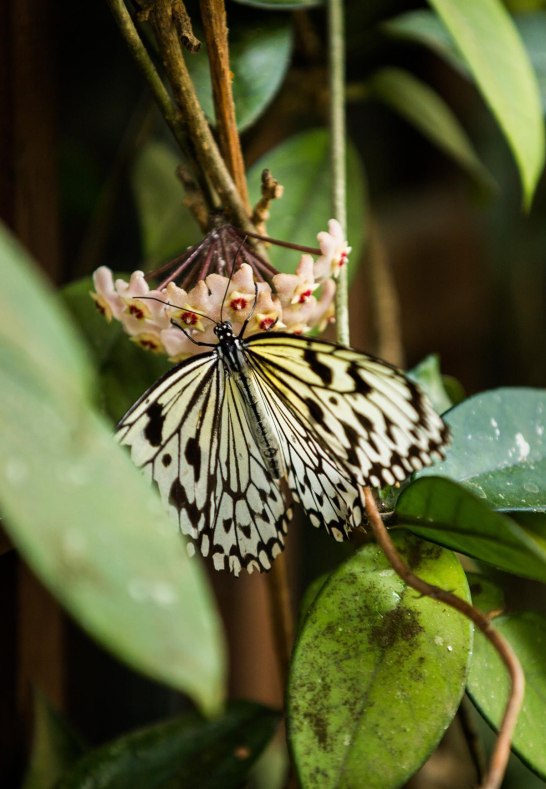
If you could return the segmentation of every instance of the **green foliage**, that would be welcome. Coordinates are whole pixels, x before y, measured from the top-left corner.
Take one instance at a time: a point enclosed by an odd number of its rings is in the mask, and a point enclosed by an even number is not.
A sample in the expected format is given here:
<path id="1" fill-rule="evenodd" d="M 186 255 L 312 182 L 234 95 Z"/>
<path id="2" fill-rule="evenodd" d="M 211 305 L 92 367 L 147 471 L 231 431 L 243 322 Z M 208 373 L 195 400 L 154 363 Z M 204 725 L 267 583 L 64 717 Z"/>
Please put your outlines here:
<path id="1" fill-rule="evenodd" d="M 331 215 L 329 191 L 329 136 L 325 130 L 316 129 L 293 136 L 276 148 L 265 155 L 249 169 L 248 177 L 251 203 L 256 203 L 260 195 L 260 176 L 264 168 L 270 169 L 275 177 L 285 188 L 285 193 L 278 205 L 274 205 L 267 225 L 268 233 L 272 238 L 297 240 L 299 244 L 317 247 L 317 231 L 327 228 L 327 222 Z M 365 183 L 361 164 L 355 149 L 349 144 L 347 154 L 347 167 L 348 191 L 351 197 L 348 207 L 347 234 L 353 250 L 350 260 L 358 262 L 367 229 L 367 212 Z M 269 250 L 272 263 L 281 271 L 290 272 L 294 270 L 294 254 L 287 254 L 287 250 L 273 247 Z M 349 275 L 354 274 L 355 266 L 349 265 Z"/>
<path id="2" fill-rule="evenodd" d="M 539 87 L 534 64 L 539 68 L 538 75 L 542 83 L 543 61 L 537 54 L 536 26 L 530 20 L 522 21 L 520 33 L 499 0 L 487 0 L 477 3 L 472 0 L 429 0 L 438 16 L 422 11 L 411 12 L 387 23 L 384 27 L 388 32 L 426 44 L 445 57 L 459 69 L 469 72 L 494 115 L 511 149 L 518 166 L 526 207 L 530 205 L 544 162 L 544 134 Z"/>
<path id="3" fill-rule="evenodd" d="M 34 722 L 33 741 L 28 770 L 23 785 L 23 789 L 49 789 L 54 786 L 66 771 L 84 755 L 86 748 L 77 734 L 72 730 L 68 724 L 51 706 L 45 698 L 37 692 L 34 699 Z"/>
<path id="4" fill-rule="evenodd" d="M 491 177 L 481 162 L 462 126 L 442 98 L 423 82 L 402 69 L 394 68 L 384 68 L 372 74 L 368 82 L 368 86 L 371 96 L 384 102 L 422 132 L 426 137 L 464 168 L 475 178 L 482 188 L 491 191 L 493 184 Z"/>
<path id="5" fill-rule="evenodd" d="M 426 597 L 420 597 L 402 582 L 378 547 L 372 544 L 360 550 L 315 588 L 299 633 L 293 657 L 288 690 L 288 723 L 290 740 L 302 785 L 321 787 L 361 786 L 362 775 L 370 789 L 397 788 L 410 777 L 434 748 L 455 714 L 464 690 L 472 638 L 472 626 L 456 612 Z M 469 594 L 462 569 L 454 554 L 412 538 L 397 540 L 397 546 L 414 571 L 429 582 L 450 589 L 466 599 Z"/>
<path id="6" fill-rule="evenodd" d="M 546 718 L 544 714 L 544 701 L 546 697 L 546 668 L 544 658 L 546 647 L 546 617 L 536 613 L 527 612 L 499 616 L 494 619 L 495 628 L 505 637 L 519 659 L 525 674 L 525 697 L 513 740 L 513 750 L 538 774 L 546 780 L 546 753 L 544 746 L 546 739 Z M 497 728 L 502 718 L 509 691 L 509 681 L 505 667 L 497 653 L 481 633 L 476 633 L 471 668 L 468 681 L 468 691 L 476 706 L 490 724 Z"/>
<path id="7" fill-rule="evenodd" d="M 7 530 L 15 545 L 44 583 L 86 630 L 115 654 L 134 667 L 191 695 L 206 712 L 218 711 L 223 698 L 224 656 L 222 639 L 212 597 L 199 565 L 187 557 L 177 531 L 162 510 L 154 492 L 146 485 L 126 454 L 114 444 L 110 428 L 90 405 L 91 369 L 83 348 L 63 310 L 21 251 L 3 231 L 0 235 L 0 389 L 0 439 L 4 472 L 0 477 L 0 497 Z M 30 332 L 16 306 L 24 304 L 40 332 Z"/>
<path id="8" fill-rule="evenodd" d="M 238 702 L 230 705 L 222 716 L 213 721 L 202 720 L 196 713 L 188 713 L 180 717 L 133 732 L 86 754 L 67 771 L 55 785 L 57 789 L 83 789 L 91 785 L 96 789 L 164 789 L 186 786 L 207 789 L 236 789 L 245 783 L 250 769 L 278 726 L 279 714 L 269 709 L 250 702 Z"/>
<path id="9" fill-rule="evenodd" d="M 97 789 L 172 789 L 176 786 L 237 787 L 247 782 L 252 763 L 273 737 L 279 714 L 254 703 L 234 703 L 221 712 L 225 691 L 225 648 L 216 607 L 199 561 L 188 560 L 181 539 L 148 486 L 113 440 L 111 426 L 170 364 L 131 344 L 118 326 L 103 321 L 88 295 L 93 284 L 87 276 L 63 288 L 64 309 L 6 233 L 0 234 L 0 499 L 6 530 L 23 557 L 76 620 L 120 660 L 187 694 L 212 721 L 193 713 L 129 734 L 89 751 L 43 700 L 37 700 L 35 741 L 24 789 L 79 789 L 92 784 Z M 473 636 L 469 622 L 450 609 L 405 587 L 376 545 L 366 545 L 330 573 L 317 577 L 303 597 L 288 690 L 289 737 L 302 787 L 394 788 L 406 783 L 436 746 L 455 715 L 465 686 L 485 720 L 498 727 L 507 693 L 506 671 L 482 635 Z M 438 357 L 431 354 L 411 372 L 452 428 L 453 443 L 446 459 L 408 483 L 396 499 L 393 520 L 401 553 L 420 577 L 469 599 L 462 565 L 453 550 L 518 577 L 546 582 L 546 391 L 506 388 L 465 399 L 460 383 L 441 374 Z M 415 10 L 381 25 L 392 36 L 428 46 L 476 85 L 509 144 L 518 167 L 526 206 L 532 199 L 543 161 L 543 122 L 536 79 L 546 108 L 545 11 L 530 0 L 509 4 L 534 10 L 512 20 L 499 0 L 429 0 L 434 11 Z M 312 246 L 330 217 L 329 138 L 318 112 L 272 148 L 276 131 L 251 150 L 266 151 L 248 172 L 251 202 L 259 198 L 261 170 L 267 167 L 286 189 L 282 200 L 272 202 L 267 231 L 273 237 Z M 239 0 L 239 4 L 283 12 L 231 27 L 231 65 L 239 130 L 248 130 L 268 110 L 289 69 L 294 43 L 290 11 L 323 4 L 318 0 Z M 151 138 L 137 151 L 131 163 L 130 182 L 140 230 L 139 268 L 157 265 L 196 241 L 201 234 L 186 208 L 176 172 L 180 154 L 162 138 Z M 489 190 L 492 181 L 461 121 L 427 81 L 382 63 L 374 55 L 362 80 L 363 96 L 385 102 Z M 510 612 L 493 620 L 522 660 L 528 689 L 513 749 L 545 780 L 546 620 L 541 614 Z M 369 235 L 370 222 L 362 140 L 348 147 L 348 238 L 357 264 Z M 468 573 L 473 603 L 487 613 L 505 608 L 503 590 L 485 576 Z M 205 49 L 187 60 L 208 117 L 213 116 Z M 293 272 L 299 254 L 271 247 L 271 260 L 280 271 Z M 28 315 L 40 331 L 29 330 Z"/>

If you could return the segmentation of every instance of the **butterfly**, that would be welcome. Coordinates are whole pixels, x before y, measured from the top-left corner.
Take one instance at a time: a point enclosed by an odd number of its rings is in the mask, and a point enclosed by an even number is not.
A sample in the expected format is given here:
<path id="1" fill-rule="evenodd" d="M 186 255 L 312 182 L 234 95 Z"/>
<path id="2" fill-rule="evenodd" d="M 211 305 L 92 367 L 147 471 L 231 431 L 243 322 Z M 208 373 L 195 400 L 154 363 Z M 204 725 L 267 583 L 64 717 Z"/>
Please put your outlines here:
<path id="1" fill-rule="evenodd" d="M 187 550 L 211 557 L 215 568 L 238 575 L 241 569 L 267 571 L 282 549 L 294 502 L 301 504 L 313 526 L 323 527 L 335 540 L 342 540 L 365 521 L 360 491 L 364 484 L 378 488 L 398 483 L 442 456 L 449 430 L 417 385 L 396 368 L 372 356 L 323 340 L 278 332 L 263 332 L 244 338 L 246 323 L 236 336 L 229 321 L 214 322 L 217 345 L 180 363 L 152 385 L 120 420 L 116 434 L 121 445 L 129 445 L 133 461 L 157 484 L 163 503 L 178 520 L 181 532 L 189 538 Z"/>

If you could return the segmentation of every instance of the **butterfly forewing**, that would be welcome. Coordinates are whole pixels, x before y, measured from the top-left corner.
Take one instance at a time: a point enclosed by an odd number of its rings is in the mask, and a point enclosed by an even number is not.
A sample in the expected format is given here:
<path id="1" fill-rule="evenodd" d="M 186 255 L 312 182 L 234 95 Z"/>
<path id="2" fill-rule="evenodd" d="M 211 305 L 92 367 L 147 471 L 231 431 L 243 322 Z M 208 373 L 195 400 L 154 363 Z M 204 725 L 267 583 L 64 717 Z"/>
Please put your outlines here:
<path id="1" fill-rule="evenodd" d="M 144 395 L 118 424 L 117 436 L 120 443 L 130 445 L 133 461 L 157 483 L 163 503 L 177 516 L 182 532 L 194 541 L 204 556 L 211 555 L 216 569 L 227 569 L 237 575 L 241 568 L 267 570 L 282 547 L 290 511 L 286 488 L 274 483 L 249 426 L 249 416 L 235 384 L 226 374 L 222 363 L 214 352 L 200 355 L 174 368 Z"/>

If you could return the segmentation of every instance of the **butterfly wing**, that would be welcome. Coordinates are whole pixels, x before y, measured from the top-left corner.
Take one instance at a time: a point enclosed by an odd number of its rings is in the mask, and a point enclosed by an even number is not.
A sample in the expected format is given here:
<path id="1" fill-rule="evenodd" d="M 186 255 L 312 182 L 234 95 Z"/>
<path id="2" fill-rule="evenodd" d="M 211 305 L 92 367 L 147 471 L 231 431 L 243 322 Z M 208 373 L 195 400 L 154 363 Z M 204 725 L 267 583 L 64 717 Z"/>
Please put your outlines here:
<path id="1" fill-rule="evenodd" d="M 336 460 L 349 474 L 356 484 L 378 487 L 395 484 L 442 456 L 442 450 L 448 440 L 448 429 L 419 388 L 399 370 L 378 359 L 329 342 L 286 334 L 273 333 L 252 336 L 244 345 L 256 375 L 291 415 L 291 422 L 300 424 L 327 456 Z"/>
<path id="2" fill-rule="evenodd" d="M 281 551 L 290 513 L 289 492 L 273 480 L 250 429 L 248 412 L 237 388 L 225 373 L 222 362 L 214 351 L 194 357 L 177 366 L 150 388 L 119 422 L 116 434 L 120 443 L 130 447 L 133 460 L 158 486 L 162 500 L 178 519 L 181 531 L 193 541 L 204 556 L 211 554 L 216 569 L 227 569 L 237 575 L 241 568 L 267 570 L 275 556 Z"/>

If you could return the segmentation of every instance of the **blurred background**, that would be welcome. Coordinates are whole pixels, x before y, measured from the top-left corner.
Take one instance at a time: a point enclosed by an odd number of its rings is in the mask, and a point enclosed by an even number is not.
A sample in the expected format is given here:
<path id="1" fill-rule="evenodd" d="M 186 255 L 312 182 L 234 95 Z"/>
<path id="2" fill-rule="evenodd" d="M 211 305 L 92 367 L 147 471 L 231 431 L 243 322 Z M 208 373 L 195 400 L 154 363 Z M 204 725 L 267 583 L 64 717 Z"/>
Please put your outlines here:
<path id="1" fill-rule="evenodd" d="M 501 132 L 457 56 L 432 35 L 432 44 L 413 31 L 425 4 L 398 0 L 347 3 L 347 105 L 351 163 L 349 183 L 352 344 L 410 368 L 432 352 L 439 355 L 442 372 L 458 378 L 467 394 L 500 386 L 544 386 L 546 381 L 546 210 L 546 190 L 543 178 L 530 210 L 525 213 L 517 169 Z M 118 272 L 154 267 L 200 238 L 199 230 L 182 204 L 183 192 L 174 175 L 178 153 L 104 2 L 75 4 L 62 0 L 14 0 L 0 9 L 0 212 L 54 283 L 68 287 L 67 303 L 87 335 L 98 325 L 90 299 L 84 310 L 69 285 L 86 278 L 78 293 L 88 293 L 92 270 L 103 264 Z M 0 659 L 0 773 L 16 786 L 29 736 L 31 685 L 37 685 L 91 744 L 185 708 L 182 697 L 131 672 L 96 646 L 58 607 L 6 544 L 0 559 L 0 617 L 5 629 Z M 327 95 L 324 15 L 321 9 L 273 13 L 230 2 L 227 12 L 239 69 L 264 69 L 266 99 L 258 106 L 247 90 L 242 138 L 251 194 L 259 194 L 259 171 L 267 165 L 285 186 L 286 198 L 273 205 L 268 234 L 298 243 L 315 244 L 316 232 L 327 227 L 328 209 L 318 211 L 314 193 L 322 190 L 323 205 L 328 205 L 327 184 L 309 177 L 327 164 L 324 154 Z M 279 706 L 282 695 L 271 648 L 263 579 L 214 579 L 229 635 L 233 694 Z M 401 90 L 415 91 L 415 82 L 433 92 L 466 133 L 473 155 L 469 158 L 444 149 L 441 129 L 428 132 L 408 115 L 387 79 L 402 72 L 414 80 Z M 290 539 L 289 554 L 295 590 L 301 594 L 311 579 L 340 560 L 325 536 L 297 524 Z M 546 9 L 530 1 L 509 3 L 546 95 Z M 544 606 L 533 584 L 521 582 L 516 593 L 525 606 Z M 268 40 L 274 45 L 271 60 L 253 60 Z M 196 82 L 204 80 L 202 63 L 194 67 Z M 130 347 L 130 363 L 145 352 Z M 123 414 L 122 397 L 110 410 Z M 285 265 L 294 269 L 296 253 Z M 235 70 L 235 83 L 245 73 Z"/>

